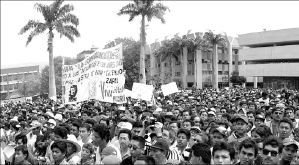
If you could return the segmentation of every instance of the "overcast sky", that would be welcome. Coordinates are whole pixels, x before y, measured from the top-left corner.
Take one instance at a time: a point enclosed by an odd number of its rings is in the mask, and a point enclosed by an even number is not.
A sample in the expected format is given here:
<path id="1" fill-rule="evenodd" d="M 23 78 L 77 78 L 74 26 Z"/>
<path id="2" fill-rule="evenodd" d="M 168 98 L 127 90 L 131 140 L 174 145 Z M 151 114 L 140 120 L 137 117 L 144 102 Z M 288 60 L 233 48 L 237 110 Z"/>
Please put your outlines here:
<path id="1" fill-rule="evenodd" d="M 162 41 L 167 35 L 169 39 L 178 32 L 180 36 L 191 30 L 191 32 L 204 32 L 210 29 L 219 32 L 225 32 L 231 36 L 237 36 L 240 34 L 264 31 L 262 29 L 273 30 L 299 27 L 299 23 L 298 19 L 299 13 L 299 1 L 266 1 L 262 2 L 256 1 L 241 2 L 233 1 L 222 1 L 218 2 L 214 1 L 162 1 L 162 3 L 170 8 L 170 11 L 165 14 L 166 23 L 164 24 L 157 20 L 152 20 L 146 30 L 147 34 L 147 43 L 155 42 L 155 40 Z M 76 38 L 73 44 L 67 39 L 56 35 L 54 39 L 54 56 L 65 56 L 74 57 L 81 51 L 90 49 L 93 45 L 102 49 L 106 43 L 117 37 L 130 37 L 139 40 L 141 18 L 137 17 L 134 21 L 128 22 L 129 16 L 118 16 L 117 13 L 122 7 L 131 1 L 87 1 L 67 1 L 63 3 L 72 3 L 75 9 L 73 13 L 79 18 L 80 22 L 78 29 L 81 34 L 81 38 Z M 19 66 L 31 64 L 44 64 L 48 63 L 47 41 L 47 37 L 46 33 L 38 36 L 32 40 L 30 44 L 26 47 L 26 41 L 29 34 L 27 33 L 21 36 L 17 34 L 23 26 L 31 19 L 39 20 L 43 21 L 42 15 L 33 8 L 36 1 L 1 1 L 1 68 Z M 40 1 L 39 3 L 50 4 L 51 2 Z"/>

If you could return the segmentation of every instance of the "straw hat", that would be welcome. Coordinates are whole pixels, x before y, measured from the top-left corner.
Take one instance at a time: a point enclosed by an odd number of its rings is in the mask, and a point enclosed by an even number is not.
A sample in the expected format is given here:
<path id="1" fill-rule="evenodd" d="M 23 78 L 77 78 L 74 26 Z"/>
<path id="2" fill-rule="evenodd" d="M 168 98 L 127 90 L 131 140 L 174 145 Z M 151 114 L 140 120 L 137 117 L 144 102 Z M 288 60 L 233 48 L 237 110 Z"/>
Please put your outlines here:
<path id="1" fill-rule="evenodd" d="M 66 139 L 59 140 L 67 143 L 70 143 L 76 146 L 76 153 L 80 152 L 81 151 L 81 147 L 78 142 L 76 137 L 73 135 L 68 135 L 68 138 Z"/>

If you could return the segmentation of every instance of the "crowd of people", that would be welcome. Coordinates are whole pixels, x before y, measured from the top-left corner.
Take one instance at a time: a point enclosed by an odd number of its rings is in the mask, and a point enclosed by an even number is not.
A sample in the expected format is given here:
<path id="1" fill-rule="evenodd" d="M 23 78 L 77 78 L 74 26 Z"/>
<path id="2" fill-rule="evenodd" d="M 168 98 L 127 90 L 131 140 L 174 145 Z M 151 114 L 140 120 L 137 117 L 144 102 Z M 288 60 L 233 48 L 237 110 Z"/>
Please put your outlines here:
<path id="1" fill-rule="evenodd" d="M 71 105 L 62 104 L 60 100 L 54 101 L 40 98 L 32 102 L 16 103 L 11 102 L 1 106 L 0 127 L 1 157 L 0 164 L 13 165 L 46 165 L 50 164 L 61 165 L 69 164 L 80 165 L 98 165 L 102 164 L 135 165 L 142 164 L 151 165 L 166 164 L 170 165 L 203 164 L 266 165 L 280 165 L 299 164 L 299 92 L 295 90 L 283 89 L 278 90 L 270 89 L 258 89 L 230 88 L 216 91 L 212 89 L 200 89 L 185 90 L 163 97 L 163 93 L 155 92 L 155 102 L 150 102 L 128 98 L 127 104 L 119 105 L 112 103 L 107 103 L 91 100 Z"/>

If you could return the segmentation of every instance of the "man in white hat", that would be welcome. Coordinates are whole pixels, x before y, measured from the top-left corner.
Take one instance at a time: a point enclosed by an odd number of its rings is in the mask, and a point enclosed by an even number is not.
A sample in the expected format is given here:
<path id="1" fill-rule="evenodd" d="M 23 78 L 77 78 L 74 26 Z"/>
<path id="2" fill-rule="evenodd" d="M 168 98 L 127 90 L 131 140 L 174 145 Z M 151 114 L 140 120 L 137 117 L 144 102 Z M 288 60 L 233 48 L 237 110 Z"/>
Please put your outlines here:
<path id="1" fill-rule="evenodd" d="M 35 150 L 35 145 L 36 139 L 38 135 L 42 135 L 41 128 L 42 127 L 41 123 L 35 120 L 29 125 L 31 126 L 30 131 L 26 136 L 27 136 L 28 141 L 27 146 L 28 144 L 28 150 L 29 150 L 33 153 Z"/>

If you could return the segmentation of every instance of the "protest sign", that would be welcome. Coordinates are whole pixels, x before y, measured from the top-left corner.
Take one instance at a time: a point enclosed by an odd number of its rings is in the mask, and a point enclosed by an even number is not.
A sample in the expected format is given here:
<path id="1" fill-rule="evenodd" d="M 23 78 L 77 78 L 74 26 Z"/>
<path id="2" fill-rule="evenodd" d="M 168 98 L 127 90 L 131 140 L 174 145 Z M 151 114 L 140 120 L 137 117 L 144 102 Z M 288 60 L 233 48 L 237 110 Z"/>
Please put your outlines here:
<path id="1" fill-rule="evenodd" d="M 64 103 L 71 104 L 91 99 L 95 99 L 100 101 L 121 104 L 127 102 L 124 93 L 125 73 L 123 69 L 123 62 L 122 45 L 120 44 L 116 46 L 108 49 L 100 50 L 95 51 L 94 53 L 87 57 L 81 62 L 77 63 L 73 65 L 64 65 L 62 69 L 62 90 Z"/>
<path id="2" fill-rule="evenodd" d="M 129 89 L 124 89 L 124 93 L 126 97 L 131 97 L 132 95 L 132 91 L 128 90 Z"/>
<path id="3" fill-rule="evenodd" d="M 171 82 L 171 83 L 163 85 L 161 87 L 164 97 L 165 96 L 178 92 L 179 92 L 177 86 L 175 82 Z"/>
<path id="4" fill-rule="evenodd" d="M 147 101 L 151 101 L 152 100 L 153 92 L 154 88 L 153 85 L 149 85 L 138 83 L 133 83 L 132 91 L 132 95 L 131 97 L 135 99 L 139 99 Z"/>

